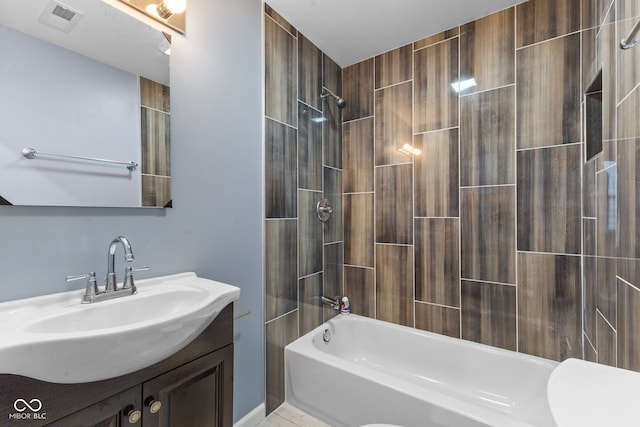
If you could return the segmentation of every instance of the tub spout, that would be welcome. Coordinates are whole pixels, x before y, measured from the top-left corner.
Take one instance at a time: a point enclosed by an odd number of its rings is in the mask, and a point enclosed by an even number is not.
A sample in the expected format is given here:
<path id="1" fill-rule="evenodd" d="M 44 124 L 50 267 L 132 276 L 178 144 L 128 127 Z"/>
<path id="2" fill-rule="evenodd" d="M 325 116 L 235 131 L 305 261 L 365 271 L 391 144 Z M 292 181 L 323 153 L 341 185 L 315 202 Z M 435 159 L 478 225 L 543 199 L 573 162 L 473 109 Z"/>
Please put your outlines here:
<path id="1" fill-rule="evenodd" d="M 340 310 L 340 306 L 341 302 L 339 296 L 335 296 L 334 299 L 323 296 L 322 295 L 321 300 L 323 304 L 331 307 L 336 310 Z"/>

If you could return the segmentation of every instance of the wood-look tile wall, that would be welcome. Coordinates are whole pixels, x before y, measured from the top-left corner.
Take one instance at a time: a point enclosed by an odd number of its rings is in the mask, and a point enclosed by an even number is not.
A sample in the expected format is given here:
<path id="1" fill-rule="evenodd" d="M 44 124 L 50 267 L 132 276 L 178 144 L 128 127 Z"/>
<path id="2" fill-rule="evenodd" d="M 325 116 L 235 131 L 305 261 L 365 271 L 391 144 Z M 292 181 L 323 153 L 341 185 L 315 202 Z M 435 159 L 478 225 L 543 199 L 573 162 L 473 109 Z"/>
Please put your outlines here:
<path id="1" fill-rule="evenodd" d="M 142 180 L 141 184 L 142 206 L 149 207 L 172 207 L 171 186 L 170 145 L 170 91 L 169 87 L 140 76 L 141 139 L 141 163 L 140 167 Z"/>
<path id="2" fill-rule="evenodd" d="M 342 92 L 342 69 L 272 8 L 265 4 L 265 156 L 264 160 L 265 182 L 265 245 L 264 249 L 265 273 L 266 406 L 269 413 L 284 401 L 284 346 L 316 327 L 336 312 L 324 309 L 320 301 L 321 295 L 334 296 L 343 294 L 344 234 L 343 218 L 342 113 L 333 100 L 323 101 L 320 95 L 324 86 L 337 94 Z M 335 211 L 327 223 L 318 221 L 315 204 L 323 198 L 328 198 Z M 354 137 L 348 141 L 356 144 L 359 132 L 354 129 Z"/>
<path id="3" fill-rule="evenodd" d="M 344 68 L 342 93 L 351 107 L 343 114 L 345 293 L 349 294 L 354 312 L 448 335 L 559 360 L 575 356 L 640 371 L 640 239 L 640 186 L 636 171 L 640 168 L 640 127 L 636 118 L 640 109 L 640 48 L 621 50 L 616 46 L 640 17 L 640 2 L 624 0 L 532 0 Z M 603 152 L 586 162 L 583 110 L 585 88 L 602 71 L 602 128 Z M 452 83 L 473 78 L 477 85 L 459 93 L 452 90 Z M 406 143 L 421 151 L 419 155 L 406 155 L 397 150 Z"/>

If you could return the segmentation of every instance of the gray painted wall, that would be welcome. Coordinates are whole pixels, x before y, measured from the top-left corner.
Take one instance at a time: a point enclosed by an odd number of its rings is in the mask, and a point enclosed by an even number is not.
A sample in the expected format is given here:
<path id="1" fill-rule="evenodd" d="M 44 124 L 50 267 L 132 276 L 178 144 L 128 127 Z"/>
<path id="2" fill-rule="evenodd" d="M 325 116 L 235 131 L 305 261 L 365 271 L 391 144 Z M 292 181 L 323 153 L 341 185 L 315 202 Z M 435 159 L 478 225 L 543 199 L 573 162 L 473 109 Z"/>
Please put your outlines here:
<path id="1" fill-rule="evenodd" d="M 81 283 L 65 284 L 64 276 L 94 270 L 101 276 L 105 275 L 107 246 L 112 238 L 121 234 L 127 236 L 133 245 L 137 265 L 150 265 L 151 271 L 138 273 L 140 278 L 193 270 L 200 276 L 234 284 L 243 290 L 236 304 L 236 314 L 250 310 L 252 314 L 236 322 L 234 420 L 238 419 L 264 401 L 262 270 L 262 120 L 261 0 L 190 0 L 187 18 L 187 37 L 173 37 L 171 78 L 172 96 L 172 172 L 174 209 L 153 209 L 22 207 L 0 207 L 0 301 L 15 299 L 79 288 Z M 117 272 L 123 268 L 118 256 Z"/>

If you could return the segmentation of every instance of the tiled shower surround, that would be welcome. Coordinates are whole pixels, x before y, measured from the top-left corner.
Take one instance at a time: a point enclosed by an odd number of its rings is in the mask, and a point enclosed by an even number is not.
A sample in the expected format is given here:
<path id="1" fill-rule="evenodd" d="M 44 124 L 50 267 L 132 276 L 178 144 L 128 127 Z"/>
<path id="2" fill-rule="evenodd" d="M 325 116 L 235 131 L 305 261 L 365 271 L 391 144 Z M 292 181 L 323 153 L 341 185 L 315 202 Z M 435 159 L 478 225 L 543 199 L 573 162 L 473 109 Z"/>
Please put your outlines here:
<path id="1" fill-rule="evenodd" d="M 302 36 L 267 7 L 266 26 L 266 270 L 267 411 L 273 410 L 283 399 L 283 346 L 322 321 L 318 295 L 343 288 L 354 313 L 557 360 L 575 357 L 640 371 L 640 241 L 636 237 L 640 221 L 640 120 L 640 47 L 623 51 L 617 46 L 640 17 L 640 0 L 530 0 L 519 5 L 343 68 L 341 85 L 329 82 L 335 66 Z M 337 88 L 348 103 L 342 114 L 342 138 L 333 132 L 340 127 L 328 120 L 320 137 L 303 111 L 316 115 L 336 105 L 318 101 L 319 80 L 330 89 Z M 595 82 L 601 89 L 602 119 L 589 119 L 601 133 L 603 150 L 592 159 L 586 160 L 585 91 Z M 310 214 L 318 196 L 332 194 L 339 185 L 343 191 L 342 206 L 336 202 L 335 221 L 323 230 Z M 451 85 L 474 78 L 476 85 L 456 93 Z M 417 156 L 398 151 L 405 143 L 421 151 Z M 314 51 L 315 62 L 304 59 Z"/>

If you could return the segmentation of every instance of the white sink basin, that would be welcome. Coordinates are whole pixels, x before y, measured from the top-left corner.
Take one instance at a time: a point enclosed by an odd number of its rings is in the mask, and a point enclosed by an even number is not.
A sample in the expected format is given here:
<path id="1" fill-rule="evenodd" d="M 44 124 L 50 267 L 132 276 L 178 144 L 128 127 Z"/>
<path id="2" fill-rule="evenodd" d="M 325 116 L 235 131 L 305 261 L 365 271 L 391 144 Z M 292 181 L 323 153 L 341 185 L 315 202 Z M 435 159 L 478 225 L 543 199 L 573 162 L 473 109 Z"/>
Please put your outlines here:
<path id="1" fill-rule="evenodd" d="M 82 291 L 74 291 L 8 302 L 0 304 L 0 373 L 15 374 L 55 383 L 75 383 L 102 380 L 130 373 L 156 363 L 181 349 L 198 336 L 227 305 L 239 298 L 240 288 L 198 277 L 193 272 L 136 281 L 137 294 L 91 304 L 81 304 Z"/>
<path id="2" fill-rule="evenodd" d="M 637 402 L 640 395 L 640 373 L 575 359 L 567 359 L 556 367 L 550 377 L 547 387 L 548 397 L 551 410 L 558 427 L 594 427 L 613 426 L 617 427 L 638 426 L 640 422 L 640 407 Z"/>

